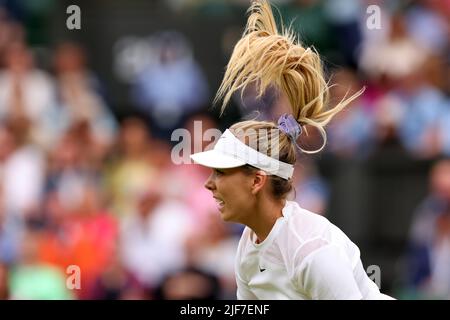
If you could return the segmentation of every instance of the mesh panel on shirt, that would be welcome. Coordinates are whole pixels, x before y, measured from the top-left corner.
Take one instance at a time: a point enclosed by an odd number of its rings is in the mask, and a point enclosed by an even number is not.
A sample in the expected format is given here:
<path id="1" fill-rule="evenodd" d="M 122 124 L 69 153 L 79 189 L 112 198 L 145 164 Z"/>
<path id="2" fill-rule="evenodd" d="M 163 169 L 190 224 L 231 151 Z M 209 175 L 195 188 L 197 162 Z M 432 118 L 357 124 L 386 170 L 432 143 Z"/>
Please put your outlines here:
<path id="1" fill-rule="evenodd" d="M 320 238 L 316 238 L 308 241 L 303 244 L 297 251 L 295 255 L 295 260 L 297 261 L 297 265 L 298 265 L 308 256 L 312 253 L 321 248 L 329 244 L 329 242 L 324 239 Z"/>

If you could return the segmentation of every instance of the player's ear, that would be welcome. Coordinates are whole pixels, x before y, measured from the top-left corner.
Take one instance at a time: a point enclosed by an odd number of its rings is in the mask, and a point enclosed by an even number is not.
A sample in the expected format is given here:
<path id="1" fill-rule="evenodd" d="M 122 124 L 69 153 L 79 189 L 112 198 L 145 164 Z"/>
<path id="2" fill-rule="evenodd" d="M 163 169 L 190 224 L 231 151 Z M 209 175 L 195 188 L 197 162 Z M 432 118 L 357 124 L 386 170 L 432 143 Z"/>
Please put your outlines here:
<path id="1" fill-rule="evenodd" d="M 262 189 L 268 180 L 268 176 L 267 175 L 264 171 L 260 170 L 257 170 L 253 178 L 252 189 L 252 194 L 255 195 Z"/>

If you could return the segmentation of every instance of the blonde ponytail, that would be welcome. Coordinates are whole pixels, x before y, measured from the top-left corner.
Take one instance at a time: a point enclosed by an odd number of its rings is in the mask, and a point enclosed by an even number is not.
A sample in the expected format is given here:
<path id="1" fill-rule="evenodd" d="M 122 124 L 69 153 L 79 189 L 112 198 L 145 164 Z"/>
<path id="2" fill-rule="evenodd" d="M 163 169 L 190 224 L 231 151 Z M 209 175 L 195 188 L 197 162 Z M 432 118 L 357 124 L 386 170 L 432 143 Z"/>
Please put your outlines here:
<path id="1" fill-rule="evenodd" d="M 225 75 L 214 100 L 215 105 L 222 99 L 221 112 L 223 113 L 233 94 L 239 91 L 243 93 L 249 84 L 257 84 L 258 99 L 262 96 L 269 86 L 274 86 L 287 97 L 294 117 L 300 125 L 310 125 L 316 127 L 323 137 L 323 144 L 319 149 L 311 151 L 301 149 L 307 153 L 315 153 L 321 151 L 327 142 L 326 133 L 324 128 L 334 116 L 360 95 L 364 90 L 364 88 L 348 98 L 344 97 L 335 107 L 327 110 L 329 87 L 325 80 L 322 63 L 319 54 L 312 48 L 304 48 L 297 40 L 291 31 L 283 28 L 282 33 L 279 34 L 270 4 L 265 0 L 253 1 L 248 11 L 250 15 L 243 36 L 236 45 L 226 69 Z"/>

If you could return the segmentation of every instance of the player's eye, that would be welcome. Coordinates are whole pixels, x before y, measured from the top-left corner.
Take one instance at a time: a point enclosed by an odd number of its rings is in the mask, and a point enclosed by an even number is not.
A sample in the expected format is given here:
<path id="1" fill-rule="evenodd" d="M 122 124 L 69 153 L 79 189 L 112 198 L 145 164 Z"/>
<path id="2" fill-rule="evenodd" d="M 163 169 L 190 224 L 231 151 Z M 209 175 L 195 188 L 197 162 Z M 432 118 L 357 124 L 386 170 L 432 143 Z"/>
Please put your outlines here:
<path id="1" fill-rule="evenodd" d="M 216 175 L 223 175 L 224 173 L 224 171 L 217 169 L 213 170 L 215 171 Z"/>

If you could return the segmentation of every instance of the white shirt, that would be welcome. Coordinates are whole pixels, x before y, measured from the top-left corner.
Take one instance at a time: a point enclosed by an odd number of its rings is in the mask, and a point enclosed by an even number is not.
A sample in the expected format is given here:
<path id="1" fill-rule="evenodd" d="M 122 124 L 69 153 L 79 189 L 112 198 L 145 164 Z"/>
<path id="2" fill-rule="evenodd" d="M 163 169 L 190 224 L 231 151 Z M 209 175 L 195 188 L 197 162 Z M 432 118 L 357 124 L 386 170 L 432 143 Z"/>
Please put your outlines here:
<path id="1" fill-rule="evenodd" d="M 3 191 L 3 199 L 6 210 L 21 217 L 25 214 L 27 210 L 34 208 L 40 203 L 43 191 L 45 176 L 45 163 L 43 155 L 39 149 L 31 145 L 26 145 L 19 148 L 12 153 L 3 164 L 0 164 L 0 187 Z"/>
<path id="2" fill-rule="evenodd" d="M 376 284 L 368 277 L 361 262 L 359 249 L 343 232 L 324 217 L 301 208 L 296 202 L 288 201 L 282 211 L 283 217 L 278 218 L 267 238 L 261 243 L 255 244 L 256 236 L 250 228 L 246 227 L 240 239 L 236 259 L 237 299 L 265 299 L 269 300 L 288 299 L 389 299 L 389 296 L 381 294 Z"/>

